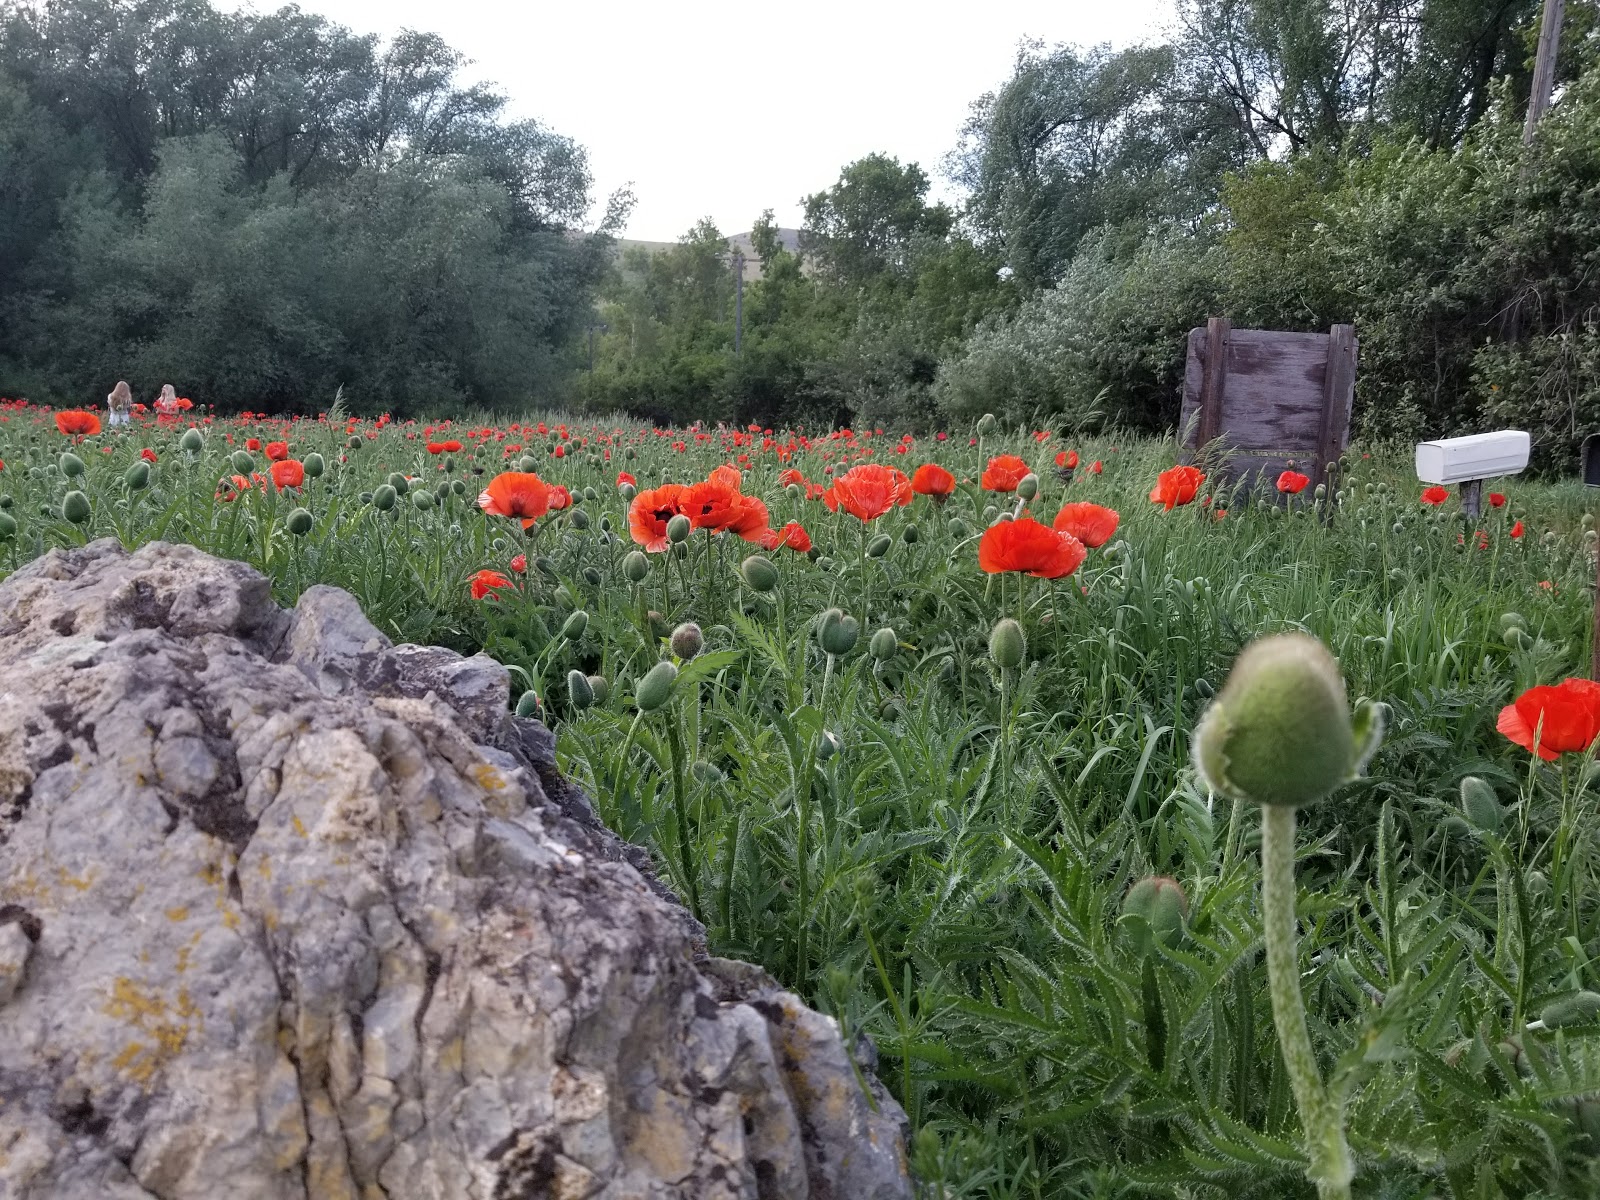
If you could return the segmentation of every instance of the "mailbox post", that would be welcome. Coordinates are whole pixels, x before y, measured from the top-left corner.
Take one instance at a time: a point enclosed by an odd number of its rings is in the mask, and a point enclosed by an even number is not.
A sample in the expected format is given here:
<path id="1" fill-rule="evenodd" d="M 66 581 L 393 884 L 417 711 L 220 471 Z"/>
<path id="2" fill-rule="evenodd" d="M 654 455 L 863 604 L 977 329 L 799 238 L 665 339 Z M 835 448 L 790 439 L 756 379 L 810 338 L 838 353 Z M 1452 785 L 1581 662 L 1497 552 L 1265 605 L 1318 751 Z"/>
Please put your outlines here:
<path id="1" fill-rule="evenodd" d="M 1420 443 L 1416 446 L 1415 457 L 1416 473 L 1421 482 L 1443 485 L 1459 485 L 1463 513 L 1474 518 L 1480 515 L 1483 480 L 1520 473 L 1528 464 L 1531 439 L 1526 431 L 1506 430 Z"/>

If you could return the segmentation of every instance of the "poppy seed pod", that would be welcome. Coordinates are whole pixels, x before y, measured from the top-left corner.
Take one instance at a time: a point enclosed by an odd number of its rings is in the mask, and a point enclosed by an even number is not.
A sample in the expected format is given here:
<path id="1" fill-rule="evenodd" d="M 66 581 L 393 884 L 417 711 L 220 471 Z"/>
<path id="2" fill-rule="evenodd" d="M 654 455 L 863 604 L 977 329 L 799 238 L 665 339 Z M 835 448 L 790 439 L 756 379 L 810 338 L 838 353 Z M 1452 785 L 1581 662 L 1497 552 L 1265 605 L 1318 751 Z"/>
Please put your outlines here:
<path id="1" fill-rule="evenodd" d="M 148 486 L 150 475 L 148 463 L 142 461 L 131 464 L 124 475 L 124 481 L 129 490 L 141 490 Z"/>
<path id="2" fill-rule="evenodd" d="M 296 507 L 287 514 L 284 523 L 286 528 L 292 535 L 303 536 L 310 532 L 313 526 L 313 518 L 311 513 L 303 507 Z"/>
<path id="3" fill-rule="evenodd" d="M 641 582 L 649 575 L 649 562 L 644 552 L 637 550 L 632 550 L 624 557 L 621 564 L 623 576 L 629 581 L 636 584 Z"/>
<path id="4" fill-rule="evenodd" d="M 991 632 L 989 639 L 989 651 L 996 664 L 1003 669 L 1014 669 L 1022 662 L 1026 647 L 1024 634 L 1019 623 L 1009 617 L 996 623 Z"/>
<path id="5" fill-rule="evenodd" d="M 998 427 L 998 421 L 993 413 L 984 413 L 977 423 L 977 431 L 980 436 L 988 436 L 994 433 Z"/>
<path id="6" fill-rule="evenodd" d="M 829 609 L 823 614 L 819 627 L 819 642 L 826 653 L 837 657 L 847 655 L 854 647 L 859 637 L 859 624 L 855 618 L 837 609 Z"/>
<path id="7" fill-rule="evenodd" d="M 1353 723 L 1337 662 L 1319 640 L 1304 634 L 1282 634 L 1259 639 L 1240 653 L 1225 684 L 1202 719 L 1194 739 L 1194 760 L 1211 788 L 1221 794 L 1262 804 L 1296 807 L 1321 800 L 1341 784 L 1358 775 L 1382 736 L 1382 715 L 1377 705 L 1364 705 Z"/>
<path id="8" fill-rule="evenodd" d="M 380 511 L 389 511 L 393 509 L 398 499 L 397 489 L 388 484 L 382 484 L 375 489 L 372 496 L 372 505 Z"/>
<path id="9" fill-rule="evenodd" d="M 1478 829 L 1486 832 L 1498 834 L 1503 826 L 1503 811 L 1492 786 L 1479 777 L 1467 776 L 1461 780 L 1459 788 L 1462 811 L 1469 823 Z"/>
<path id="10" fill-rule="evenodd" d="M 892 628 L 885 627 L 876 631 L 869 640 L 869 652 L 873 658 L 880 662 L 886 662 L 894 656 L 898 648 L 897 636 Z"/>
<path id="11" fill-rule="evenodd" d="M 249 476 L 255 469 L 256 464 L 252 454 L 244 450 L 237 450 L 230 457 L 230 462 L 234 471 L 239 474 Z"/>
<path id="12" fill-rule="evenodd" d="M 866 548 L 867 556 L 874 559 L 883 557 L 892 546 L 892 538 L 887 534 L 879 534 L 870 541 Z"/>
<path id="13" fill-rule="evenodd" d="M 82 458 L 71 452 L 63 452 L 59 458 L 59 468 L 62 474 L 70 478 L 83 475 L 86 468 Z"/>
<path id="14" fill-rule="evenodd" d="M 669 541 L 675 544 L 685 543 L 692 529 L 690 518 L 682 513 L 678 513 L 668 521 L 666 530 Z"/>
<path id="15" fill-rule="evenodd" d="M 420 511 L 426 511 L 435 507 L 436 499 L 433 493 L 425 489 L 419 489 L 411 493 L 411 500 L 414 507 Z"/>
<path id="16" fill-rule="evenodd" d="M 311 478 L 319 478 L 325 473 L 326 465 L 324 457 L 319 453 L 314 452 L 307 455 L 302 463 L 305 475 Z"/>
<path id="17" fill-rule="evenodd" d="M 610 694 L 610 685 L 605 676 L 596 674 L 588 676 L 586 678 L 590 688 L 594 703 L 602 705 L 606 703 Z"/>
<path id="18" fill-rule="evenodd" d="M 18 527 L 15 519 L 8 513 L 0 511 L 0 541 L 9 541 L 15 536 Z"/>
<path id="19" fill-rule="evenodd" d="M 664 660 L 655 665 L 640 681 L 636 689 L 635 702 L 640 711 L 646 713 L 654 711 L 664 705 L 670 697 L 673 685 L 678 675 L 678 667 L 670 661 Z"/>
<path id="20" fill-rule="evenodd" d="M 1124 896 L 1120 917 L 1130 928 L 1136 949 L 1141 953 L 1147 952 L 1153 941 L 1169 947 L 1174 946 L 1182 936 L 1187 914 L 1187 898 L 1180 884 L 1170 877 L 1156 876 L 1137 881 Z"/>
<path id="21" fill-rule="evenodd" d="M 1030 472 L 1022 477 L 1018 482 L 1016 489 L 1017 494 L 1024 500 L 1031 501 L 1037 496 L 1039 488 L 1039 479 L 1037 475 Z"/>
<path id="22" fill-rule="evenodd" d="M 192 454 L 198 454 L 203 448 L 204 444 L 203 437 L 198 429 L 191 427 L 180 437 L 179 445 L 182 450 Z"/>
<path id="23" fill-rule="evenodd" d="M 400 495 L 405 495 L 410 488 L 410 484 L 406 476 L 398 472 L 393 472 L 388 475 L 386 482 Z"/>
<path id="24" fill-rule="evenodd" d="M 541 715 L 539 698 L 532 690 L 527 690 L 519 697 L 515 711 L 516 716 L 522 718 L 539 718 Z"/>
<path id="25" fill-rule="evenodd" d="M 672 632 L 669 643 L 672 651 L 678 658 L 687 661 L 696 657 L 704 648 L 704 637 L 700 626 L 693 622 L 686 622 L 677 626 Z"/>
<path id="26" fill-rule="evenodd" d="M 84 492 L 77 490 L 68 491 L 63 499 L 62 514 L 66 520 L 75 524 L 83 524 L 89 521 L 91 514 L 91 508 L 89 500 Z"/>
<path id="27" fill-rule="evenodd" d="M 594 693 L 587 677 L 578 669 L 568 671 L 567 684 L 569 699 L 574 708 L 580 710 L 590 707 L 595 701 Z"/>
<path id="28" fill-rule="evenodd" d="M 569 641 L 575 641 L 582 637 L 586 630 L 589 622 L 589 615 L 584 609 L 578 609 L 569 615 L 560 630 L 559 636 Z"/>
<path id="29" fill-rule="evenodd" d="M 747 584 L 755 591 L 761 593 L 771 592 L 778 586 L 780 578 L 776 566 L 768 559 L 759 555 L 754 555 L 745 559 L 740 566 L 740 573 Z"/>

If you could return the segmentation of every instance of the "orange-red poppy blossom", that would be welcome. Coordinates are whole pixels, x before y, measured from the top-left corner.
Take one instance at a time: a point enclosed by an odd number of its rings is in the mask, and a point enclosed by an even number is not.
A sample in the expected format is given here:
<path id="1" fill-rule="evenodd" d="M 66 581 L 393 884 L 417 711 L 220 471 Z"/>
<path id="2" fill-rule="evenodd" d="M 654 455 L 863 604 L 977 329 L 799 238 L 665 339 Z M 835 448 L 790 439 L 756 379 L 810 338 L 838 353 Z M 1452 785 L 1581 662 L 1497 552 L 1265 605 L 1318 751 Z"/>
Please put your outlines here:
<path id="1" fill-rule="evenodd" d="M 561 511 L 571 506 L 572 500 L 570 491 L 563 485 L 550 485 L 550 492 L 549 507 L 550 511 Z"/>
<path id="2" fill-rule="evenodd" d="M 1105 544 L 1114 534 L 1119 525 L 1120 517 L 1117 511 L 1092 502 L 1071 502 L 1064 505 L 1058 513 L 1052 525 L 1055 530 L 1071 534 L 1089 548 L 1097 548 Z"/>
<path id="3" fill-rule="evenodd" d="M 1515 539 L 1519 539 L 1525 535 L 1525 528 L 1522 520 L 1517 519 L 1509 532 L 1510 536 Z"/>
<path id="4" fill-rule="evenodd" d="M 1276 486 L 1278 492 L 1286 494 L 1298 494 L 1304 491 L 1310 480 L 1305 474 L 1286 469 L 1277 477 Z"/>
<path id="5" fill-rule="evenodd" d="M 471 578 L 471 594 L 475 600 L 481 600 L 487 597 L 495 598 L 496 589 L 512 586 L 512 580 L 500 572 L 490 569 L 482 569 Z"/>
<path id="6" fill-rule="evenodd" d="M 79 410 L 66 410 L 54 414 L 54 421 L 59 431 L 65 436 L 89 436 L 101 433 L 101 423 L 97 415 L 91 412 Z"/>
<path id="7" fill-rule="evenodd" d="M 1501 508 L 1506 504 L 1507 498 L 1503 493 L 1491 492 L 1487 498 L 1492 508 Z"/>
<path id="8" fill-rule="evenodd" d="M 985 531 L 979 543 L 979 565 L 987 573 L 1020 572 L 1039 578 L 1056 579 L 1069 575 L 1081 565 L 1087 554 L 1085 546 L 1072 534 L 1055 530 L 1028 517 L 999 522 Z"/>
<path id="9" fill-rule="evenodd" d="M 812 549 L 812 541 L 808 533 L 799 522 L 788 522 L 779 529 L 766 531 L 761 540 L 763 548 L 770 551 L 782 548 L 788 548 L 800 553 L 806 553 Z"/>
<path id="10" fill-rule="evenodd" d="M 280 490 L 287 488 L 298 488 L 302 486 L 305 474 L 303 464 L 297 460 L 285 458 L 279 461 L 274 461 L 269 469 L 269 474 L 275 486 Z"/>
<path id="11" fill-rule="evenodd" d="M 956 481 L 952 473 L 937 464 L 928 463 L 918 467 L 911 477 L 911 487 L 913 492 L 931 497 L 937 502 L 941 503 L 953 493 Z"/>
<path id="12" fill-rule="evenodd" d="M 1524 692 L 1500 713 L 1496 728 L 1509 740 L 1551 762 L 1561 753 L 1586 751 L 1600 734 L 1600 683 L 1580 678 L 1571 678 L 1553 686 L 1536 686 Z"/>
<path id="13" fill-rule="evenodd" d="M 1058 452 L 1055 458 L 1055 463 L 1058 468 L 1069 469 L 1075 469 L 1079 464 L 1079 456 L 1075 450 Z"/>
<path id="14" fill-rule="evenodd" d="M 843 510 L 864 522 L 871 521 L 888 512 L 891 507 L 910 504 L 913 494 L 910 480 L 900 470 L 872 463 L 865 463 L 852 468 L 837 479 L 821 498 L 831 511 Z"/>
<path id="15" fill-rule="evenodd" d="M 1023 477 L 1031 473 L 1031 469 L 1026 461 L 1015 455 L 1004 454 L 995 456 L 990 460 L 981 477 L 981 487 L 986 490 L 1007 493 L 1014 492 Z"/>
<path id="16" fill-rule="evenodd" d="M 275 462 L 287 460 L 289 452 L 287 443 L 282 441 L 274 441 L 266 444 L 264 453 L 269 460 Z"/>
<path id="17" fill-rule="evenodd" d="M 1198 469 L 1188 465 L 1180 465 L 1161 472 L 1156 485 L 1149 494 L 1150 501 L 1164 505 L 1165 511 L 1172 511 L 1175 507 L 1189 504 L 1194 500 L 1206 476 Z"/>
<path id="18" fill-rule="evenodd" d="M 683 512 L 682 505 L 686 489 L 683 485 L 668 483 L 656 488 L 639 492 L 629 506 L 629 526 L 632 540 L 650 553 L 658 553 L 666 550 L 669 543 L 667 525 L 671 518 Z"/>
<path id="19" fill-rule="evenodd" d="M 1428 488 L 1423 491 L 1420 498 L 1423 505 L 1436 506 L 1443 504 L 1448 498 L 1449 493 L 1444 487 L 1435 485 Z"/>
<path id="20" fill-rule="evenodd" d="M 524 530 L 550 510 L 552 497 L 551 488 L 536 474 L 529 472 L 504 472 L 494 477 L 478 498 L 478 506 L 487 514 L 522 520 Z"/>

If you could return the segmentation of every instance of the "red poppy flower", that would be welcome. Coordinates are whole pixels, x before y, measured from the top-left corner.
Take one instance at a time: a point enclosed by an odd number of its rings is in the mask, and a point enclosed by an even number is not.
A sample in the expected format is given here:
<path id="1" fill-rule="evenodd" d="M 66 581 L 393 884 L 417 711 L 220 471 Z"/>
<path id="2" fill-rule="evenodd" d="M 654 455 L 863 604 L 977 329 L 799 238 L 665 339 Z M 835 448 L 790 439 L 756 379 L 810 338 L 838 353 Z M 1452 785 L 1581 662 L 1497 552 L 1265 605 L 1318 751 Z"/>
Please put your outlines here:
<path id="1" fill-rule="evenodd" d="M 802 472 L 794 468 L 786 468 L 777 475 L 780 486 L 786 487 L 792 484 L 803 484 L 807 482 Z"/>
<path id="2" fill-rule="evenodd" d="M 1089 469 L 1091 473 L 1098 475 L 1103 472 L 1103 464 L 1099 459 L 1090 464 Z"/>
<path id="3" fill-rule="evenodd" d="M 1189 504 L 1194 500 L 1206 476 L 1194 466 L 1180 465 L 1161 472 L 1156 485 L 1149 494 L 1150 501 L 1164 505 L 1165 511 L 1172 511 L 1175 507 Z"/>
<path id="4" fill-rule="evenodd" d="M 1496 728 L 1511 741 L 1551 762 L 1561 753 L 1586 751 L 1600 734 L 1600 683 L 1580 678 L 1570 678 L 1554 686 L 1537 686 L 1526 691 L 1500 713 Z"/>
<path id="5" fill-rule="evenodd" d="M 1276 485 L 1278 492 L 1286 494 L 1298 494 L 1304 491 L 1310 481 L 1308 476 L 1291 470 L 1285 470 L 1279 475 Z"/>
<path id="6" fill-rule="evenodd" d="M 246 444 L 246 449 L 250 451 L 259 451 L 262 447 L 259 438 L 252 437 L 247 439 Z"/>
<path id="7" fill-rule="evenodd" d="M 777 530 L 767 530 L 761 541 L 763 548 L 770 551 L 786 547 L 800 553 L 806 553 L 812 549 L 812 540 L 802 525 L 797 522 L 789 522 Z"/>
<path id="8" fill-rule="evenodd" d="M 302 463 L 296 460 L 286 458 L 272 463 L 269 472 L 272 481 L 279 490 L 287 488 L 298 488 L 303 484 L 305 472 Z"/>
<path id="9" fill-rule="evenodd" d="M 476 600 L 482 600 L 486 597 L 495 598 L 496 589 L 512 586 L 512 580 L 500 572 L 490 569 L 482 569 L 475 573 L 471 580 L 471 595 Z"/>
<path id="10" fill-rule="evenodd" d="M 1523 523 L 1519 518 L 1514 524 L 1510 531 L 1511 538 L 1520 538 L 1524 536 L 1525 530 Z"/>
<path id="11" fill-rule="evenodd" d="M 509 565 L 511 570 L 518 573 L 525 573 L 527 565 L 526 555 L 519 553 L 511 559 Z"/>
<path id="12" fill-rule="evenodd" d="M 572 500 L 570 491 L 563 485 L 550 485 L 549 511 L 561 511 L 571 506 Z"/>
<path id="13" fill-rule="evenodd" d="M 65 436 L 90 436 L 101 433 L 101 424 L 97 414 L 80 410 L 66 410 L 54 414 L 54 420 L 57 428 Z"/>
<path id="14" fill-rule="evenodd" d="M 1052 529 L 1028 517 L 998 523 L 985 531 L 979 543 L 979 565 L 987 573 L 1018 571 L 1040 578 L 1055 579 L 1070 575 L 1086 559 L 1087 549 L 1073 534 Z"/>
<path id="15" fill-rule="evenodd" d="M 1508 500 L 1504 494 L 1496 492 L 1492 492 L 1487 496 L 1491 507 L 1497 509 L 1503 507 Z"/>
<path id="16" fill-rule="evenodd" d="M 147 462 L 154 464 L 158 461 L 158 454 L 151 448 L 147 447 L 141 450 L 141 458 Z"/>
<path id="17" fill-rule="evenodd" d="M 275 462 L 288 459 L 289 450 L 286 442 L 276 441 L 267 443 L 265 447 L 265 454 L 268 459 Z"/>
<path id="18" fill-rule="evenodd" d="M 428 454 L 436 456 L 445 453 L 445 447 L 443 443 L 427 442 L 426 447 Z"/>
<path id="19" fill-rule="evenodd" d="M 1428 488 L 1423 491 L 1420 498 L 1423 504 L 1431 506 L 1442 505 L 1448 498 L 1449 493 L 1444 487 L 1435 485 Z"/>
<path id="20" fill-rule="evenodd" d="M 1069 533 L 1089 548 L 1097 548 L 1104 545 L 1114 534 L 1120 522 L 1119 512 L 1104 506 L 1089 502 L 1073 502 L 1063 505 L 1052 524 L 1056 531 Z"/>
<path id="21" fill-rule="evenodd" d="M 918 467 L 911 477 L 911 487 L 914 492 L 932 497 L 937 502 L 942 502 L 953 493 L 955 486 L 955 479 L 951 472 L 936 464 L 929 463 Z"/>
<path id="22" fill-rule="evenodd" d="M 496 476 L 482 492 L 478 499 L 479 508 L 491 515 L 521 519 L 524 530 L 548 512 L 551 506 L 551 488 L 533 472 L 504 472 Z"/>
<path id="23" fill-rule="evenodd" d="M 669 483 L 637 494 L 629 507 L 630 534 L 633 540 L 647 551 L 654 553 L 663 552 L 668 546 L 667 525 L 671 518 L 681 513 L 686 488 L 682 485 Z"/>
<path id="24" fill-rule="evenodd" d="M 1080 461 L 1077 451 L 1060 451 L 1055 457 L 1055 463 L 1057 467 L 1068 469 L 1075 469 Z"/>
<path id="25" fill-rule="evenodd" d="M 981 487 L 986 490 L 1007 493 L 1014 492 L 1023 477 L 1030 473 L 1031 469 L 1025 460 L 1015 455 L 998 455 L 991 459 L 981 477 Z"/>
<path id="26" fill-rule="evenodd" d="M 910 504 L 913 494 L 910 480 L 899 470 L 872 463 L 864 463 L 852 468 L 837 478 L 821 498 L 831 511 L 843 510 L 865 522 L 874 520 L 894 507 Z"/>
<path id="27" fill-rule="evenodd" d="M 619 488 L 624 485 L 637 486 L 636 478 L 628 472 L 624 471 L 618 473 L 616 484 Z"/>

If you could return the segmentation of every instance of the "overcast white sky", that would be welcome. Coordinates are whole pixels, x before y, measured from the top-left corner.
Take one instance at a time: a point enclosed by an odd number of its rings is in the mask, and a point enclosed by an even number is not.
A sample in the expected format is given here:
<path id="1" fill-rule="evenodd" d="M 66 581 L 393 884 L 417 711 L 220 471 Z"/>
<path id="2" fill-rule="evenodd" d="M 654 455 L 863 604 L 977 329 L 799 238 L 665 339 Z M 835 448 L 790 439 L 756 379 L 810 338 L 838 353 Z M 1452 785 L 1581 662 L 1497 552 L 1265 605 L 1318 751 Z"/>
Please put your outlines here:
<path id="1" fill-rule="evenodd" d="M 832 184 L 843 164 L 877 150 L 919 163 L 940 183 L 939 162 L 955 142 L 971 101 L 1004 81 L 1020 41 L 1127 44 L 1158 39 L 1171 12 L 1170 0 L 993 0 L 961 5 L 893 0 L 823 0 L 780 6 L 747 0 L 701 0 L 693 4 L 623 0 L 594 4 L 513 4 L 476 0 L 302 0 L 300 6 L 360 31 L 388 34 L 405 27 L 434 31 L 474 61 L 473 76 L 495 81 L 512 100 L 514 115 L 535 117 L 587 147 L 600 196 L 631 182 L 638 200 L 625 236 L 673 241 L 701 216 L 711 216 L 726 234 L 747 229 L 764 208 L 773 207 L 781 225 L 797 225 L 802 196 Z M 217 0 L 220 8 L 273 10 L 274 0 Z"/>

